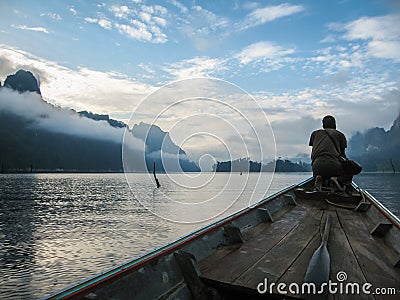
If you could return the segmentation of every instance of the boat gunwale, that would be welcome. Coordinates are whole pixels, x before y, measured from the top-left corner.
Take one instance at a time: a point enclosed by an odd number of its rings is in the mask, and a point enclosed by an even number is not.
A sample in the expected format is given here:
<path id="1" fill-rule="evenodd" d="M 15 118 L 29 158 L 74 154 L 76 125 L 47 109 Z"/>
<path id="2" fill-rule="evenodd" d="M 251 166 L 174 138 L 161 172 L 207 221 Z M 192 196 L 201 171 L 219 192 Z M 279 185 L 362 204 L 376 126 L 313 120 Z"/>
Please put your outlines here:
<path id="1" fill-rule="evenodd" d="M 400 231 L 400 219 L 395 215 L 385 206 L 378 200 L 366 190 L 364 190 L 360 188 L 354 182 L 353 184 L 359 191 L 365 195 L 367 199 L 378 211 L 381 214 L 389 221 Z"/>
<path id="2" fill-rule="evenodd" d="M 309 177 L 309 178 L 299 183 L 291 185 L 267 197 L 263 198 L 259 201 L 217 221 L 195 230 L 174 240 L 156 248 L 136 257 L 131 260 L 105 270 L 102 272 L 94 275 L 41 298 L 39 300 L 56 299 L 65 299 L 72 298 L 102 283 L 107 280 L 120 276 L 128 272 L 138 268 L 147 262 L 153 259 L 167 255 L 181 248 L 186 244 L 224 226 L 229 223 L 256 209 L 281 197 L 288 192 L 311 181 L 314 177 Z"/>

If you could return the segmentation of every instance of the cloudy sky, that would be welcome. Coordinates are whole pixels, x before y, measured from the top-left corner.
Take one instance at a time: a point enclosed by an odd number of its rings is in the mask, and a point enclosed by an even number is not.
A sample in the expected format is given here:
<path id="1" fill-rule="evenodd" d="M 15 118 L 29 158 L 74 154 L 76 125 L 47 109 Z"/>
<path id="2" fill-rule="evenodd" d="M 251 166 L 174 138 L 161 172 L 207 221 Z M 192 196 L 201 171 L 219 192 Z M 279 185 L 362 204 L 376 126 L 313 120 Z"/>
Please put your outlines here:
<path id="1" fill-rule="evenodd" d="M 338 126 L 347 136 L 374 126 L 388 128 L 399 113 L 400 19 L 400 6 L 397 0 L 280 1 L 179 1 L 175 0 L 155 1 L 139 0 L 119 1 L 54 1 L 6 0 L 0 2 L 0 82 L 20 68 L 32 71 L 40 79 L 42 94 L 46 101 L 62 107 L 108 114 L 114 118 L 127 121 L 135 107 L 149 94 L 171 82 L 199 77 L 215 78 L 231 83 L 251 95 L 265 114 L 273 129 L 278 156 L 291 157 L 301 153 L 309 153 L 308 140 L 311 131 L 320 127 L 320 120 L 326 113 L 337 117 Z M 167 131 L 191 110 L 183 106 L 156 123 Z M 203 145 L 196 139 L 196 148 L 177 133 L 177 140 L 195 153 L 195 148 L 211 153 L 213 149 L 207 149 L 208 141 Z M 221 153 L 215 157 L 222 159 Z"/>

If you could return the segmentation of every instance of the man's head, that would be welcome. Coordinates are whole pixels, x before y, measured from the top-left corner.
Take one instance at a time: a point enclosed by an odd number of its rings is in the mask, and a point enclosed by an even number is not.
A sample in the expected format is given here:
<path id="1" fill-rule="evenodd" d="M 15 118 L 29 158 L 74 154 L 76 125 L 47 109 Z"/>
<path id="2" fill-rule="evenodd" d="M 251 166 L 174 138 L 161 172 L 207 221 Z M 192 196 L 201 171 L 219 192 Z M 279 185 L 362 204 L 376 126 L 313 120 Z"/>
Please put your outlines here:
<path id="1" fill-rule="evenodd" d="M 324 130 L 325 128 L 329 128 L 336 129 L 336 122 L 334 117 L 329 115 L 328 115 L 324 117 L 322 121 L 323 126 Z"/>

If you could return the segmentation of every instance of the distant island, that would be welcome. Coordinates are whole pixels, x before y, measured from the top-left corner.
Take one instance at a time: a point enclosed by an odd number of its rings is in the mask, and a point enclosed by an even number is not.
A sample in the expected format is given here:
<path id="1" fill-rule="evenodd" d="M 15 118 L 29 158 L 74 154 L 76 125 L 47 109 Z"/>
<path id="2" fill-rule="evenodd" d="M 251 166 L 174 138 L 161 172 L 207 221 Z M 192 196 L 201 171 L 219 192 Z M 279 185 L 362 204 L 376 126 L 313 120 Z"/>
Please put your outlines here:
<path id="1" fill-rule="evenodd" d="M 293 162 L 289 160 L 279 158 L 266 164 L 262 164 L 261 162 L 255 162 L 247 158 L 240 158 L 233 161 L 229 161 L 219 162 L 213 165 L 213 172 L 237 172 L 241 173 L 250 172 L 311 172 L 311 165 L 307 163 L 303 162 Z"/>

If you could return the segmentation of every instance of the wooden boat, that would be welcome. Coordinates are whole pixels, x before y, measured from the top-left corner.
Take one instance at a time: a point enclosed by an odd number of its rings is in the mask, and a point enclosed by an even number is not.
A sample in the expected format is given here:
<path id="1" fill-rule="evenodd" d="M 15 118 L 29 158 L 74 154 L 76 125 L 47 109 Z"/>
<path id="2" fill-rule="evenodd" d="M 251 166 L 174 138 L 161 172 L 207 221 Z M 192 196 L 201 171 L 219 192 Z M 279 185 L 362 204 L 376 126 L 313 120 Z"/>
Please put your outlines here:
<path id="1" fill-rule="evenodd" d="M 313 182 L 311 178 L 299 184 L 291 186 L 245 209 L 178 239 L 153 251 L 48 296 L 43 299 L 253 299 L 275 299 L 312 298 L 319 290 L 313 291 L 309 281 L 305 283 L 305 277 L 309 270 L 322 273 L 326 271 L 321 264 L 312 266 L 311 262 L 321 248 L 327 247 L 329 257 L 328 266 L 329 283 L 333 289 L 326 293 L 328 285 L 325 285 L 324 293 L 318 295 L 315 299 L 398 299 L 400 292 L 400 220 L 370 194 L 353 184 L 353 195 L 345 197 L 327 188 L 321 192 L 312 191 Z M 323 231 L 328 243 L 321 242 Z"/>

